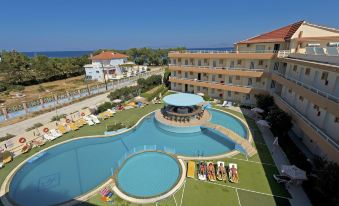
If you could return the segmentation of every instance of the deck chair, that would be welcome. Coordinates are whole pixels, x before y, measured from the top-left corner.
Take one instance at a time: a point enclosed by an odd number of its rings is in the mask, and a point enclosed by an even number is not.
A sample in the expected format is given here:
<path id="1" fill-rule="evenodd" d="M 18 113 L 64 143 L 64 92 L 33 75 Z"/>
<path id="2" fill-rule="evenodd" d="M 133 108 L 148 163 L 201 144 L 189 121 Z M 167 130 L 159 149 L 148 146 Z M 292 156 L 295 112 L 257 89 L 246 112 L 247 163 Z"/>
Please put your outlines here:
<path id="1" fill-rule="evenodd" d="M 62 134 L 62 133 L 55 129 L 51 129 L 51 131 L 50 132 L 53 137 L 57 138 L 63 135 Z"/>
<path id="2" fill-rule="evenodd" d="M 73 130 L 74 131 L 79 129 L 79 127 L 74 123 L 70 123 L 69 125 L 71 130 Z"/>
<path id="3" fill-rule="evenodd" d="M 222 105 L 222 107 L 226 107 L 227 103 L 227 101 L 224 101 Z"/>
<path id="4" fill-rule="evenodd" d="M 64 127 L 66 126 L 60 125 L 59 124 L 57 129 L 63 134 L 64 134 L 68 132 L 66 128 Z"/>
<path id="5" fill-rule="evenodd" d="M 5 164 L 6 164 L 12 161 L 13 157 L 12 159 L 12 154 L 8 151 L 4 151 L 2 154 L 2 163 Z"/>
<path id="6" fill-rule="evenodd" d="M 228 171 L 229 181 L 233 183 L 238 183 L 239 179 L 238 172 L 238 170 L 236 175 L 233 174 L 232 170 L 233 166 L 237 171 L 237 164 L 233 163 L 229 163 Z"/>
<path id="7" fill-rule="evenodd" d="M 188 162 L 187 173 L 187 177 L 192 178 L 196 177 L 195 176 L 195 163 L 194 161 L 190 161 Z"/>

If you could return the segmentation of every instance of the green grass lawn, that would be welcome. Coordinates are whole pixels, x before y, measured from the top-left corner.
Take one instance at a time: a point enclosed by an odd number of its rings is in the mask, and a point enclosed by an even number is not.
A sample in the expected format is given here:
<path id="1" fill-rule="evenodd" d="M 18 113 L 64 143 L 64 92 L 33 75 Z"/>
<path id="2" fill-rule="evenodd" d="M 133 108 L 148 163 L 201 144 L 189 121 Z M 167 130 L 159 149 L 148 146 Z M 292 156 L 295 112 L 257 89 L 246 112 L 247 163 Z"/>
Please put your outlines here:
<path id="1" fill-rule="evenodd" d="M 290 205 L 288 199 L 290 195 L 283 187 L 275 182 L 273 178 L 273 174 L 278 172 L 270 153 L 264 141 L 259 129 L 253 120 L 244 116 L 240 113 L 235 111 L 218 107 L 216 108 L 229 112 L 246 121 L 250 128 L 254 139 L 254 144 L 259 153 L 248 159 L 244 155 L 240 154 L 230 158 L 222 158 L 226 165 L 231 162 L 237 164 L 240 178 L 239 183 L 235 184 L 228 182 L 217 181 L 213 183 L 205 181 L 201 181 L 187 178 L 185 184 L 173 195 L 155 204 L 149 204 L 147 205 L 170 206 L 194 206 L 205 205 L 209 206 L 228 205 L 254 206 L 259 205 L 285 206 Z M 83 136 L 104 134 L 107 125 L 121 122 L 130 126 L 136 123 L 141 117 L 150 112 L 163 107 L 160 103 L 157 105 L 150 105 L 140 109 L 136 109 L 126 110 L 118 113 L 112 118 L 102 121 L 101 124 L 94 126 L 85 126 L 77 131 L 66 134 L 52 142 L 48 142 L 43 148 L 35 148 L 27 154 L 21 155 L 14 159 L 14 161 L 1 170 L 0 177 L 1 184 L 4 179 L 14 167 L 27 158 L 44 148 L 71 138 L 75 138 Z M 79 205 L 92 205 L 104 206 L 112 204 L 101 201 L 99 193 L 91 198 L 86 202 Z M 119 206 L 134 206 L 139 205 L 127 202 L 114 195 L 114 205 Z"/>

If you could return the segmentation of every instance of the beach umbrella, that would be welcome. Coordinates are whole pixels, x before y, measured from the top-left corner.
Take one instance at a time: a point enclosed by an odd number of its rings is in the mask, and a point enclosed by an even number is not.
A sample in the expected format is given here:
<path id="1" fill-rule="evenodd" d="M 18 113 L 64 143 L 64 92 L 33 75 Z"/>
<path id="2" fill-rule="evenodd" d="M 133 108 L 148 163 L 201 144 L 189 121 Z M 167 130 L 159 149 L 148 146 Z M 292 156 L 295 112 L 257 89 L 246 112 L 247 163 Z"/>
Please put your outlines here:
<path id="1" fill-rule="evenodd" d="M 283 174 L 291 178 L 291 179 L 298 180 L 307 180 L 306 172 L 303 170 L 299 168 L 294 165 L 282 165 L 281 170 L 282 174 Z"/>
<path id="2" fill-rule="evenodd" d="M 256 107 L 254 108 L 252 108 L 251 111 L 253 111 L 257 113 L 262 113 L 265 111 L 263 109 Z"/>
<path id="3" fill-rule="evenodd" d="M 270 127 L 269 122 L 268 122 L 265 120 L 260 120 L 256 122 L 257 124 L 262 126 L 269 127 Z"/>
<path id="4" fill-rule="evenodd" d="M 111 102 L 115 103 L 121 103 L 123 101 L 120 99 L 116 99 Z"/>

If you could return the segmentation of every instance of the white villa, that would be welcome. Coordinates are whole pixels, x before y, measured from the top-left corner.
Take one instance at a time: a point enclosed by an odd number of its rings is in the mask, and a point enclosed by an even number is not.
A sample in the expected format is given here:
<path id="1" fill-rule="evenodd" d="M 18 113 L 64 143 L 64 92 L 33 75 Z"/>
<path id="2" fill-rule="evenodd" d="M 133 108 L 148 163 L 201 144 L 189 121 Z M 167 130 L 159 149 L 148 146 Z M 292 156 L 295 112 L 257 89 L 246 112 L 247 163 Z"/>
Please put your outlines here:
<path id="1" fill-rule="evenodd" d="M 92 63 L 90 64 L 84 65 L 85 70 L 86 74 L 86 78 L 89 80 L 95 80 L 103 82 L 105 77 L 107 80 L 120 79 L 124 77 L 134 76 L 133 75 L 139 71 L 135 71 L 133 62 L 127 62 L 127 60 L 128 56 L 123 54 L 111 52 L 106 52 L 104 51 L 99 54 L 91 57 Z"/>

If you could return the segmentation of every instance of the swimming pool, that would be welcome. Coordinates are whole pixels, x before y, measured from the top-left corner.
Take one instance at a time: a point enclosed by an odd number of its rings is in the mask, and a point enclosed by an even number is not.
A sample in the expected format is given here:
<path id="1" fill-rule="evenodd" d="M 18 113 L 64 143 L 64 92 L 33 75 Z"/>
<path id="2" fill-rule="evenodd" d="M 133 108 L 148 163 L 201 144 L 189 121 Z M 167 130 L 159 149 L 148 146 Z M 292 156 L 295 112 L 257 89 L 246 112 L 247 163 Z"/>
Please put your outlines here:
<path id="1" fill-rule="evenodd" d="M 172 157 L 166 154 L 159 152 L 143 152 L 133 156 L 126 160 L 120 169 L 117 176 L 116 180 L 118 188 L 128 195 L 133 197 L 142 198 L 146 198 L 160 195 L 168 191 L 175 185 L 179 178 L 180 172 L 180 167 L 178 161 Z"/>
<path id="2" fill-rule="evenodd" d="M 88 138 L 71 141 L 57 146 L 47 150 L 43 156 L 23 165 L 14 176 L 10 184 L 9 191 L 9 197 L 19 204 L 24 205 L 33 205 L 38 206 L 56 204 L 70 200 L 80 195 L 88 192 L 108 179 L 119 165 L 119 161 L 126 153 L 134 148 L 146 145 L 155 145 L 159 148 L 174 148 L 174 153 L 185 156 L 212 156 L 227 153 L 235 148 L 235 144 L 226 137 L 207 129 L 199 132 L 182 134 L 165 131 L 158 127 L 153 114 L 148 118 L 144 118 L 138 126 L 128 132 L 114 136 L 105 138 Z M 219 125 L 228 120 L 226 126 L 230 129 L 243 127 L 243 130 L 236 131 L 240 136 L 245 134 L 241 131 L 246 131 L 244 125 L 233 116 L 215 110 L 211 110 L 212 116 L 212 122 L 216 121 Z"/>

